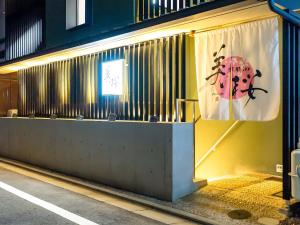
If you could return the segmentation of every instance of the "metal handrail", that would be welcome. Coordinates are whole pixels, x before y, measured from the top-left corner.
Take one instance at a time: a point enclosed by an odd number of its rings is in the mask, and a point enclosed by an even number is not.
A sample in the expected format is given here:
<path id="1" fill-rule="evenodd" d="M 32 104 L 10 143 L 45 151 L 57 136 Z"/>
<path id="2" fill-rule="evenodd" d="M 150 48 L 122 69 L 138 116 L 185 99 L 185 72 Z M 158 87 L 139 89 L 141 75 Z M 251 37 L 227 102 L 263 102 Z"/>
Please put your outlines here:
<path id="1" fill-rule="evenodd" d="M 195 127 L 196 123 L 200 120 L 201 116 L 201 114 L 196 120 L 195 117 L 195 104 L 199 101 L 196 99 L 176 99 L 176 121 L 178 122 L 182 122 L 180 121 L 179 112 L 179 103 L 183 103 L 192 102 L 193 104 L 193 116 L 192 114 L 193 120 L 193 152 L 194 158 L 193 156 L 194 164 L 194 169 L 193 174 L 194 172 L 194 177 L 192 178 L 195 178 L 196 168 L 195 166 L 196 162 L 196 153 L 195 136 Z"/>
<path id="2" fill-rule="evenodd" d="M 196 120 L 195 117 L 195 103 L 199 101 L 196 99 L 176 99 L 176 118 L 177 122 L 181 122 L 179 115 L 179 103 L 182 102 L 186 103 L 188 102 L 192 102 L 193 104 L 193 122 L 194 124 Z M 196 119 L 199 120 L 199 118 Z"/>
<path id="3" fill-rule="evenodd" d="M 216 148 L 226 137 L 239 123 L 241 121 L 235 121 L 225 132 L 211 147 L 200 159 L 195 166 L 195 170 L 196 169 L 202 164 L 202 162 L 206 160 L 211 153 L 215 151 Z"/>
<path id="4" fill-rule="evenodd" d="M 215 151 L 216 148 L 226 137 L 240 122 L 241 121 L 235 121 L 224 133 L 211 147 L 200 159 L 196 164 L 196 144 L 195 129 L 196 123 L 200 120 L 201 116 L 201 114 L 196 120 L 195 117 L 195 105 L 198 100 L 196 99 L 176 99 L 176 116 L 177 122 L 180 122 L 179 111 L 179 103 L 185 102 L 183 103 L 192 102 L 193 104 L 193 141 L 194 161 L 194 179 L 195 177 L 196 170 L 202 163 L 202 162 L 206 160 L 211 153 Z"/>
<path id="5" fill-rule="evenodd" d="M 274 1 L 276 0 L 268 0 L 268 3 L 271 10 L 280 15 L 285 19 L 294 24 L 300 27 L 300 18 L 297 14 L 292 11 L 294 10 L 290 10 L 288 9 L 284 10 L 277 6 L 280 5 Z"/>

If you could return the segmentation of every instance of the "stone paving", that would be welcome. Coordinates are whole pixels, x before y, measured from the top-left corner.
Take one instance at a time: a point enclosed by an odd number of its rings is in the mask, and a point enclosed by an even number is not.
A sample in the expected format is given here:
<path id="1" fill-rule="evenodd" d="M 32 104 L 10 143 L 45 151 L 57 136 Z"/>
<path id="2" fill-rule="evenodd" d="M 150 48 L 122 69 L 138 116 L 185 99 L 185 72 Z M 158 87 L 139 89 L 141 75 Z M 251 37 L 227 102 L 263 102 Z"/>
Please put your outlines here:
<path id="1" fill-rule="evenodd" d="M 207 218 L 211 219 L 221 224 L 227 225 L 232 225 L 239 224 L 243 225 L 264 224 L 268 225 L 279 224 L 279 221 L 286 219 L 283 213 L 285 208 L 285 202 L 282 198 L 282 181 L 279 179 L 270 175 L 258 174 L 252 174 L 248 175 L 236 176 L 211 182 L 205 187 L 192 194 L 173 203 L 161 201 L 151 198 L 128 193 L 157 203 L 175 208 Z M 249 211 L 252 215 L 250 218 L 242 220 L 233 220 L 227 215 L 231 210 L 241 209 Z"/>

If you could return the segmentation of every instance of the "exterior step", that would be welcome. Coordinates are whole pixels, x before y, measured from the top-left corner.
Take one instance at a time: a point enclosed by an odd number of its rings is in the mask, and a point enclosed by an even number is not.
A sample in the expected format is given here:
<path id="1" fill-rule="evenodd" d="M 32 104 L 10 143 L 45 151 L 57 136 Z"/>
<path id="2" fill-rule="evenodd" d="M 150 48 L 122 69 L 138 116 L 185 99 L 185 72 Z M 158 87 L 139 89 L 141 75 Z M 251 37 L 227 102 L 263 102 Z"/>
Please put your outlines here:
<path id="1" fill-rule="evenodd" d="M 203 187 L 207 186 L 208 182 L 207 183 L 207 179 L 198 178 L 194 178 L 193 181 L 193 182 L 197 187 L 197 189 L 203 188 Z"/>

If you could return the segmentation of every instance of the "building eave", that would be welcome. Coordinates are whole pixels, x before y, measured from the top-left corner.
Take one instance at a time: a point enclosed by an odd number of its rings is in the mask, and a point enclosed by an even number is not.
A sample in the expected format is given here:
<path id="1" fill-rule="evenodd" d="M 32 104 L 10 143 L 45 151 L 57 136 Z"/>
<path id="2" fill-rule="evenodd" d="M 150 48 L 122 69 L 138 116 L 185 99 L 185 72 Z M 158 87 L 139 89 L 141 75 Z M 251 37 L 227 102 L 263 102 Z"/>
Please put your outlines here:
<path id="1" fill-rule="evenodd" d="M 191 31 L 194 26 L 185 26 L 184 24 L 207 20 L 212 17 L 245 9 L 249 9 L 253 7 L 265 7 L 264 11 L 261 16 L 266 16 L 274 14 L 268 9 L 266 1 L 248 0 L 247 1 L 241 0 L 219 0 L 221 1 L 210 2 L 170 14 L 164 15 L 155 19 L 151 19 L 107 32 L 75 42 L 69 43 L 49 49 L 42 50 L 36 53 L 5 62 L 0 64 L 0 74 L 15 72 L 21 69 L 67 59 L 82 55 L 86 55 L 108 49 L 136 43 L 143 41 L 186 32 L 187 33 Z M 233 23 L 243 19 L 247 19 L 246 17 L 240 16 L 240 18 L 233 18 L 227 21 L 229 23 Z M 260 15 L 252 15 L 257 17 Z"/>

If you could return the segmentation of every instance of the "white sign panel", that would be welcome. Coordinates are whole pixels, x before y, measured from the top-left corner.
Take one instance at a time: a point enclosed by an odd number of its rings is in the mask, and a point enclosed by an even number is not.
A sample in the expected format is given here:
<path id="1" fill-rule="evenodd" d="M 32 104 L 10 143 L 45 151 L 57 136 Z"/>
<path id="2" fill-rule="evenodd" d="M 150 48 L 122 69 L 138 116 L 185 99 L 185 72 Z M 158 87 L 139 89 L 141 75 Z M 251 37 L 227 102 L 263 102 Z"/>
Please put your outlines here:
<path id="1" fill-rule="evenodd" d="M 120 59 L 122 60 L 115 60 L 107 62 L 102 63 L 102 95 L 123 95 L 123 85 L 124 65 L 124 59 Z"/>

